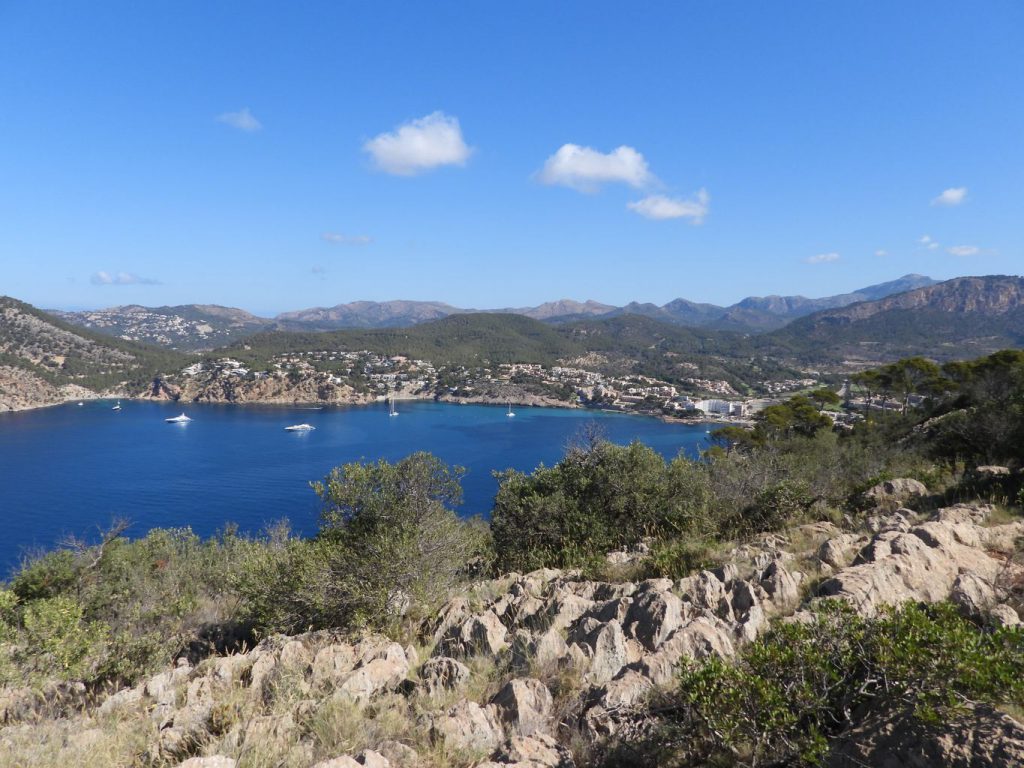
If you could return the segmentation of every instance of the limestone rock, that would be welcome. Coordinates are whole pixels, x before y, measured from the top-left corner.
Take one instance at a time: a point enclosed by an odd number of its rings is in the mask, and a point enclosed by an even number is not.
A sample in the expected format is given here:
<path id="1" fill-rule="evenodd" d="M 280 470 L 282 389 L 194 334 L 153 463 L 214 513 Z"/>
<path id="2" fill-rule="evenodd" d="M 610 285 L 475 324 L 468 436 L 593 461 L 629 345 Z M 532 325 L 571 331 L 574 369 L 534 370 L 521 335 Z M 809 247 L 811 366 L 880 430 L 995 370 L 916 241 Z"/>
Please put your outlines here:
<path id="1" fill-rule="evenodd" d="M 491 765 L 510 766 L 518 766 L 518 768 L 574 768 L 575 765 L 570 752 L 552 737 L 545 734 L 535 734 L 531 736 L 512 736 L 493 756 Z"/>
<path id="2" fill-rule="evenodd" d="M 98 712 L 102 715 L 111 714 L 138 704 L 143 699 L 143 689 L 137 686 L 136 688 L 124 689 L 113 694 L 105 699 L 98 709 Z"/>
<path id="3" fill-rule="evenodd" d="M 429 695 L 436 695 L 445 691 L 457 689 L 462 686 L 470 679 L 470 669 L 457 660 L 447 657 L 434 657 L 425 662 L 420 669 L 420 675 L 425 689 Z"/>
<path id="4" fill-rule="evenodd" d="M 786 569 L 781 560 L 775 559 L 761 572 L 759 583 L 770 599 L 775 612 L 783 611 L 795 607 L 800 601 L 800 591 L 798 581 L 790 571 Z"/>
<path id="5" fill-rule="evenodd" d="M 433 718 L 430 732 L 434 740 L 442 740 L 451 748 L 469 750 L 494 750 L 503 739 L 502 728 L 495 707 L 491 706 L 484 708 L 474 702 L 462 700 L 445 713 Z"/>
<path id="6" fill-rule="evenodd" d="M 648 655 L 632 666 L 657 685 L 669 684 L 674 678 L 675 672 L 683 658 L 702 659 L 714 655 L 727 659 L 735 654 L 729 626 L 715 617 L 701 616 L 689 621 L 666 641 L 657 652 Z"/>
<path id="7" fill-rule="evenodd" d="M 490 701 L 497 709 L 499 717 L 510 733 L 526 736 L 546 729 L 553 702 L 550 691 L 538 680 L 531 678 L 510 680 Z"/>
<path id="8" fill-rule="evenodd" d="M 373 750 L 365 750 L 357 756 L 357 763 L 367 768 L 390 768 L 390 760 L 380 753 Z"/>
<path id="9" fill-rule="evenodd" d="M 570 593 L 559 596 L 552 601 L 546 613 L 546 620 L 547 628 L 552 628 L 561 631 L 565 630 L 595 605 L 593 600 Z"/>
<path id="10" fill-rule="evenodd" d="M 496 656 L 507 647 L 507 630 L 495 613 L 487 611 L 482 614 L 472 616 L 463 623 L 450 629 L 438 645 L 436 653 L 450 655 L 456 657 L 477 654 Z"/>
<path id="11" fill-rule="evenodd" d="M 1001 604 L 993 607 L 990 611 L 988 617 L 989 621 L 994 625 L 998 627 L 1009 627 L 1018 626 L 1022 623 L 1017 611 L 1009 605 Z"/>
<path id="12" fill-rule="evenodd" d="M 192 757 L 178 764 L 176 768 L 235 768 L 236 762 L 232 757 L 219 756 L 199 757 Z"/>
<path id="13" fill-rule="evenodd" d="M 312 663 L 312 684 L 315 688 L 330 684 L 332 685 L 346 674 L 351 672 L 356 662 L 355 652 L 352 646 L 348 644 L 331 644 L 320 649 L 316 654 Z"/>
<path id="14" fill-rule="evenodd" d="M 371 657 L 369 661 L 344 676 L 338 683 L 335 690 L 335 696 L 355 702 L 364 702 L 381 693 L 395 689 L 402 683 L 409 671 L 409 666 L 403 650 L 398 644 L 391 644 L 383 655 L 378 657 Z"/>
<path id="15" fill-rule="evenodd" d="M 334 758 L 318 762 L 311 768 L 361 768 L 360 763 L 350 756 L 346 755 L 342 755 Z"/>
<path id="16" fill-rule="evenodd" d="M 625 635 L 619 622 L 611 621 L 601 626 L 593 635 L 589 645 L 593 650 L 593 655 L 590 660 L 589 670 L 586 676 L 587 681 L 599 685 L 612 679 L 628 662 L 628 651 Z"/>
<path id="17" fill-rule="evenodd" d="M 396 741 L 390 740 L 378 743 L 378 751 L 396 768 L 414 768 L 420 761 L 419 755 L 414 749 L 403 743 Z"/>
<path id="18" fill-rule="evenodd" d="M 670 589 L 673 583 L 669 580 L 663 580 L 660 584 L 656 582 L 645 582 L 644 586 L 635 594 L 627 614 L 624 626 L 631 635 L 639 640 L 650 651 L 656 650 L 682 623 L 682 603 L 680 599 L 665 588 L 665 581 Z"/>
<path id="19" fill-rule="evenodd" d="M 899 506 L 913 498 L 926 496 L 928 492 L 926 486 L 919 481 L 908 478 L 899 478 L 891 480 L 884 481 L 874 486 L 864 493 L 865 500 L 877 506 Z"/>
<path id="20" fill-rule="evenodd" d="M 845 533 L 822 542 L 817 553 L 818 559 L 823 563 L 835 569 L 845 568 L 850 565 L 856 553 L 867 541 L 866 537 L 850 533 Z"/>
<path id="21" fill-rule="evenodd" d="M 877 534 L 861 551 L 852 567 L 845 569 L 821 584 L 818 589 L 819 596 L 845 599 L 866 616 L 875 615 L 881 606 L 898 604 L 910 600 L 930 603 L 948 599 L 961 572 L 970 572 L 985 581 L 993 582 L 1002 564 L 978 546 L 983 540 L 976 526 L 966 523 L 944 523 L 934 520 L 905 532 L 890 531 Z"/>
<path id="22" fill-rule="evenodd" d="M 618 677 L 592 692 L 589 698 L 594 702 L 585 712 L 583 722 L 586 732 L 594 739 L 613 735 L 617 729 L 619 717 L 640 704 L 652 690 L 654 686 L 651 680 L 636 670 L 626 669 Z"/>
<path id="23" fill-rule="evenodd" d="M 934 765 L 949 768 L 1007 768 L 1024 765 L 1024 725 L 1010 717 L 982 705 L 970 709 L 950 722 L 929 727 L 916 720 L 908 713 L 873 717 L 836 741 L 826 763 L 829 768 L 860 768 L 865 765 L 880 768 L 926 768 Z"/>
<path id="24" fill-rule="evenodd" d="M 726 585 L 713 571 L 703 571 L 698 574 L 682 579 L 678 584 L 678 590 L 697 612 L 709 612 L 727 621 L 733 621 L 733 611 L 726 589 Z M 718 569 L 723 575 L 727 575 L 723 569 Z"/>
<path id="25" fill-rule="evenodd" d="M 433 618 L 424 623 L 421 632 L 423 639 L 438 643 L 454 627 L 463 623 L 472 614 L 467 599 L 460 597 L 456 597 L 446 603 Z"/>
<path id="26" fill-rule="evenodd" d="M 966 618 L 981 620 L 987 615 L 996 602 L 996 594 L 992 584 L 972 572 L 964 572 L 959 575 L 953 585 L 950 595 L 950 600 Z"/>

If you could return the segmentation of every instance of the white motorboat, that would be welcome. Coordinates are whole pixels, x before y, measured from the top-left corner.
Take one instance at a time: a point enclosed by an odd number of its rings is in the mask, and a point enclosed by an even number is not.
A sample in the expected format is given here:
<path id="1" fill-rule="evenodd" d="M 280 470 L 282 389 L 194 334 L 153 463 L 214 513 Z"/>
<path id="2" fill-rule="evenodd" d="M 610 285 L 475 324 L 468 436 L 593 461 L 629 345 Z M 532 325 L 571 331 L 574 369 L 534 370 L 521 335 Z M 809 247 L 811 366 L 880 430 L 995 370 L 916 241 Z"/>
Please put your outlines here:
<path id="1" fill-rule="evenodd" d="M 309 424 L 304 423 L 302 424 L 293 425 L 285 427 L 286 431 L 302 432 L 315 430 L 316 428 Z"/>
<path id="2" fill-rule="evenodd" d="M 186 423 L 191 421 L 192 419 L 183 413 L 178 416 L 164 419 L 166 423 Z"/>
<path id="3" fill-rule="evenodd" d="M 117 403 L 112 408 L 112 410 L 116 411 L 120 411 L 122 409 L 121 405 L 119 401 L 117 401 Z"/>

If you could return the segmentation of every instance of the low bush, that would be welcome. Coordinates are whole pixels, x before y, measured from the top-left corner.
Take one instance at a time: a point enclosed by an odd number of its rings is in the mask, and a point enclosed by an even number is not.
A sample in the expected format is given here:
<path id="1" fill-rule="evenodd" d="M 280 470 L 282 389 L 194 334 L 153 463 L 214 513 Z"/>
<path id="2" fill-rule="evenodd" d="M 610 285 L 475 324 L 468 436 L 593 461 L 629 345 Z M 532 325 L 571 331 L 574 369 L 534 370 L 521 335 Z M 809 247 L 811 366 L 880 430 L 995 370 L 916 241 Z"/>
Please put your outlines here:
<path id="1" fill-rule="evenodd" d="M 967 703 L 1024 704 L 1024 631 L 1019 628 L 983 629 L 966 620 L 949 603 L 925 607 L 911 604 L 889 610 L 876 618 L 863 618 L 844 603 L 824 602 L 809 623 L 779 623 L 731 662 L 715 657 L 688 665 L 681 671 L 678 688 L 655 708 L 663 716 L 662 747 L 689 765 L 723 764 L 746 766 L 777 764 L 819 766 L 827 753 L 829 738 L 855 724 L 870 711 L 910 711 L 927 723 L 942 723 Z"/>
<path id="2" fill-rule="evenodd" d="M 248 618 L 263 631 L 301 631 L 312 628 L 372 626 L 381 629 L 408 611 L 432 605 L 445 597 L 453 585 L 466 574 L 470 564 L 488 554 L 489 540 L 486 528 L 476 520 L 462 521 L 452 509 L 461 501 L 461 468 L 450 468 L 429 453 L 416 453 L 398 462 L 353 463 L 337 468 L 313 487 L 322 500 L 321 530 L 313 540 L 298 539 L 279 531 L 264 547 L 251 550 L 235 582 Z"/>

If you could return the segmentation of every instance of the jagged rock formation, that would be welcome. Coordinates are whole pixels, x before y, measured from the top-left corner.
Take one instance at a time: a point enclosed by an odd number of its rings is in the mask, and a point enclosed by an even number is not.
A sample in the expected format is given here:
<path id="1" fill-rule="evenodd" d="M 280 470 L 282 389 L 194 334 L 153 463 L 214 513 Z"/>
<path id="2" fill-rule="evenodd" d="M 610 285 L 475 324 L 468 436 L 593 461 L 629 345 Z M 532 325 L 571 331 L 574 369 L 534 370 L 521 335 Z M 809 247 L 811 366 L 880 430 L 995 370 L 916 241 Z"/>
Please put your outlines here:
<path id="1" fill-rule="evenodd" d="M 575 764 L 570 745 L 601 743 L 643 723 L 648 695 L 671 683 L 680 662 L 715 655 L 728 658 L 764 631 L 774 616 L 798 621 L 809 604 L 827 598 L 846 600 L 865 616 L 906 600 L 930 602 L 951 599 L 966 615 L 1004 625 L 1021 622 L 999 587 L 1017 539 L 1024 534 L 1024 521 L 990 526 L 991 507 L 956 504 L 922 520 L 908 509 L 877 516 L 874 533 L 845 533 L 828 524 L 807 525 L 797 534 L 809 547 L 795 557 L 784 537 L 772 536 L 734 550 L 728 564 L 684 578 L 615 583 L 588 580 L 573 571 L 544 570 L 483 582 L 456 596 L 420 624 L 407 646 L 376 634 L 357 639 L 325 631 L 268 639 L 246 653 L 208 659 L 193 667 L 184 661 L 131 689 L 116 692 L 78 714 L 77 739 L 109 722 L 145 722 L 146 758 L 155 764 L 228 767 L 257 749 L 272 752 L 281 764 L 323 767 L 419 765 L 438 750 L 468 765 L 567 768 Z M 1018 764 L 1024 755 L 1024 727 L 1010 717 L 975 707 L 940 731 L 910 723 L 904 713 L 875 713 L 835 743 L 830 765 L 930 765 L 997 766 Z M 372 727 L 383 718 L 405 724 L 348 752 L 325 755 L 323 711 Z M 37 695 L 23 691 L 0 702 L 0 744 L 16 745 L 41 705 Z M 85 691 L 65 692 L 68 701 L 86 702 Z M 823 574 L 827 577 L 812 594 L 807 587 Z"/>

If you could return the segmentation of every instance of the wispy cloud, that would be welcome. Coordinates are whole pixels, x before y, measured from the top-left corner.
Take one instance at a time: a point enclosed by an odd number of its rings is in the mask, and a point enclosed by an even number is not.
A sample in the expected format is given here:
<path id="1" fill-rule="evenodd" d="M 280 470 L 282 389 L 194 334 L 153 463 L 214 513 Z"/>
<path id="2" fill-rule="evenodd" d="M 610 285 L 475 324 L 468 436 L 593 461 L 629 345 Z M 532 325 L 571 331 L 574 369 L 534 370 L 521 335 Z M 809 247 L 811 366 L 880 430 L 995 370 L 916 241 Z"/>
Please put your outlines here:
<path id="1" fill-rule="evenodd" d="M 962 257 L 968 257 L 980 254 L 981 250 L 978 246 L 970 245 L 957 245 L 947 248 L 947 252 L 952 255 Z"/>
<path id="2" fill-rule="evenodd" d="M 935 250 L 939 248 L 940 244 L 936 241 L 929 235 L 926 234 L 920 237 L 918 243 L 930 250 Z"/>
<path id="3" fill-rule="evenodd" d="M 378 169 L 393 175 L 411 176 L 443 166 L 452 165 L 463 166 L 474 150 L 464 142 L 458 118 L 437 111 L 429 115 L 404 123 L 393 131 L 382 133 L 364 143 L 363 150 L 370 154 Z"/>
<path id="4" fill-rule="evenodd" d="M 113 273 L 101 270 L 91 275 L 90 282 L 95 285 L 115 285 L 119 286 L 130 285 L 162 285 L 160 281 L 155 279 L 142 277 L 133 273 L 125 272 L 119 272 Z"/>
<path id="5" fill-rule="evenodd" d="M 953 187 L 945 190 L 931 201 L 932 206 L 952 207 L 962 204 L 966 199 L 968 191 L 967 187 Z"/>
<path id="6" fill-rule="evenodd" d="M 537 178 L 544 184 L 565 186 L 587 193 L 596 192 L 603 183 L 622 183 L 638 188 L 644 188 L 657 182 L 642 154 L 632 147 L 623 145 L 608 153 L 603 153 L 592 148 L 566 143 L 546 160 Z"/>
<path id="7" fill-rule="evenodd" d="M 879 249 L 874 252 L 875 257 L 884 257 L 888 255 L 887 251 L 883 249 Z"/>
<path id="8" fill-rule="evenodd" d="M 823 253 L 811 256 L 804 259 L 805 263 L 812 264 L 820 264 L 836 262 L 841 258 L 839 253 L 835 252 L 829 252 L 827 253 Z"/>
<path id="9" fill-rule="evenodd" d="M 259 131 L 263 128 L 262 124 L 252 113 L 247 106 L 238 111 L 222 113 L 216 117 L 217 122 L 225 124 L 242 131 L 250 133 Z"/>
<path id="10" fill-rule="evenodd" d="M 638 201 L 628 203 L 627 208 L 646 218 L 658 220 L 677 219 L 681 218 L 688 219 L 695 225 L 702 223 L 709 210 L 709 196 L 706 190 L 702 188 L 690 199 L 681 199 L 658 195 L 652 195 Z"/>
<path id="11" fill-rule="evenodd" d="M 333 245 L 347 245 L 358 246 L 370 244 L 373 239 L 367 235 L 346 235 L 341 233 L 329 232 L 325 232 L 321 234 L 321 239 Z"/>

